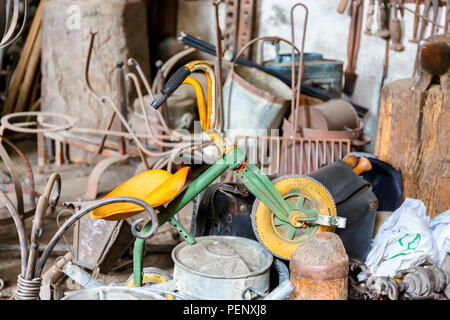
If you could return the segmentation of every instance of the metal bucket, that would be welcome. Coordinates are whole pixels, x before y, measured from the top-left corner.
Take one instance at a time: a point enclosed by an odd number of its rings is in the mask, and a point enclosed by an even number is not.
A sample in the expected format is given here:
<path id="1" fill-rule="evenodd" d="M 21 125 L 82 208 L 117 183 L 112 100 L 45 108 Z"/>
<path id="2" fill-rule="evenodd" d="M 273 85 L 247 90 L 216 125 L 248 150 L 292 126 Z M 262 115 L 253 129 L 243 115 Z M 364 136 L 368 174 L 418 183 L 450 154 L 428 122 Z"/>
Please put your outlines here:
<path id="1" fill-rule="evenodd" d="M 279 128 L 289 105 L 291 94 L 291 89 L 280 80 L 268 74 L 256 69 L 243 66 L 236 66 L 229 74 L 223 88 L 224 110 L 224 129 L 240 129 L 240 134 L 247 134 L 246 129 L 275 129 Z"/>
<path id="2" fill-rule="evenodd" d="M 311 83 L 339 96 L 341 96 L 342 88 L 343 62 L 338 60 L 324 59 L 321 53 L 304 53 L 304 72 L 302 81 L 305 83 Z M 279 72 L 287 77 L 291 77 L 292 59 L 290 54 L 279 54 L 277 51 L 275 59 L 265 62 L 264 66 L 269 69 Z M 298 66 L 300 58 L 298 54 L 295 55 L 296 66 L 296 70 L 295 74 L 297 75 L 298 71 Z"/>
<path id="3" fill-rule="evenodd" d="M 236 300 L 262 298 L 268 294 L 270 289 L 270 269 L 274 257 L 268 252 L 256 241 L 240 237 L 222 236 L 196 237 L 197 244 L 190 245 L 185 242 L 178 245 L 172 252 L 172 257 L 174 264 L 173 280 L 152 286 L 152 288 L 163 288 L 167 290 L 173 290 L 193 299 L 212 300 Z"/>

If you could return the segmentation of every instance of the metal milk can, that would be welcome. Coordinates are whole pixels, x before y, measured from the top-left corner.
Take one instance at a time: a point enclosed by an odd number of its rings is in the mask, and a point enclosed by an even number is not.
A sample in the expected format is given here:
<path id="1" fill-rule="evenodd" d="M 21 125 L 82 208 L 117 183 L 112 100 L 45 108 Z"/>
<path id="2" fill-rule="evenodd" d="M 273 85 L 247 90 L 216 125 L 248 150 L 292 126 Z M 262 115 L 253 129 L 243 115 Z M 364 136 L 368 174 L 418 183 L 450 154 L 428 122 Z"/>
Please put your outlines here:
<path id="1" fill-rule="evenodd" d="M 329 232 L 316 233 L 315 235 L 300 245 L 292 255 L 290 261 L 290 279 L 295 288 L 290 297 L 291 300 L 347 300 L 348 290 L 348 281 L 349 259 L 342 242 L 339 236 L 334 233 Z"/>

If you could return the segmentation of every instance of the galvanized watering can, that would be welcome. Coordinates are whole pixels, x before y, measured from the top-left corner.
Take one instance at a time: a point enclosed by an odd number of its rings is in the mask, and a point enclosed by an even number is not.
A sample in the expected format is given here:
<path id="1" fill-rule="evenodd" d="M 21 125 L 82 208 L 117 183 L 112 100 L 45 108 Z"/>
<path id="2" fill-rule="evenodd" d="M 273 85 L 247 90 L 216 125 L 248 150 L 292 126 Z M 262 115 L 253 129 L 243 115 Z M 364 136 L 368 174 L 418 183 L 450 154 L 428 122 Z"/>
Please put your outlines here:
<path id="1" fill-rule="evenodd" d="M 197 243 L 193 245 L 184 242 L 175 247 L 171 254 L 174 264 L 173 280 L 154 285 L 150 287 L 176 292 L 193 299 L 210 300 L 228 300 L 259 299 L 263 298 L 280 299 L 286 298 L 293 288 L 291 283 L 282 283 L 290 277 L 287 267 L 279 260 L 274 261 L 273 256 L 256 241 L 241 237 L 223 236 L 206 236 L 196 238 Z M 269 294 L 270 278 L 270 269 L 273 264 L 280 276 L 279 287 Z"/>
<path id="2" fill-rule="evenodd" d="M 287 298 L 294 288 L 289 279 L 289 272 L 287 266 L 279 260 L 274 258 L 259 242 L 242 237 L 220 236 L 196 237 L 197 243 L 191 246 L 186 241 L 178 245 L 172 252 L 172 258 L 175 264 L 173 280 L 163 282 L 139 288 L 114 285 L 104 286 L 79 267 L 70 263 L 63 267 L 63 272 L 85 288 L 67 296 L 62 300 L 162 300 L 164 296 L 184 300 L 248 300 L 253 299 L 282 300 Z M 279 284 L 270 294 L 270 270 L 272 266 L 279 275 Z"/>

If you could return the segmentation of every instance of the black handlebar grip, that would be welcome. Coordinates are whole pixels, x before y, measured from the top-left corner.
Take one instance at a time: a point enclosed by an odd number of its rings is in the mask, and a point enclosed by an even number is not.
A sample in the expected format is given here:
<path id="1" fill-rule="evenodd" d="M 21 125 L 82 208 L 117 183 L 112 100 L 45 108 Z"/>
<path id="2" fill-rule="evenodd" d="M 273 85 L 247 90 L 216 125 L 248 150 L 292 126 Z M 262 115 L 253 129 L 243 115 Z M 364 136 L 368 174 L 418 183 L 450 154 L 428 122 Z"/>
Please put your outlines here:
<path id="1" fill-rule="evenodd" d="M 187 67 L 183 66 L 172 75 L 167 82 L 164 87 L 161 91 L 155 98 L 151 104 L 154 109 L 158 109 L 167 99 L 183 82 L 191 73 L 191 72 Z"/>

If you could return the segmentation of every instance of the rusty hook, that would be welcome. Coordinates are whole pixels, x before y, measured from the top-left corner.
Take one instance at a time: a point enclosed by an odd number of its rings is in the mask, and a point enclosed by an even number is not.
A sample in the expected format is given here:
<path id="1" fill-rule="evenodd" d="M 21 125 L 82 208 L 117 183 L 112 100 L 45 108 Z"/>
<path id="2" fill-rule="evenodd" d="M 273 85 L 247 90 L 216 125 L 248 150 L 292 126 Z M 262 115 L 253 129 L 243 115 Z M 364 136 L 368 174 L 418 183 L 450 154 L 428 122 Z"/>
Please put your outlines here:
<path id="1" fill-rule="evenodd" d="M 100 95 L 93 89 L 90 83 L 89 76 L 89 70 L 91 59 L 93 48 L 95 37 L 97 34 L 97 32 L 92 32 L 91 30 L 90 35 L 91 37 L 89 46 L 87 58 L 85 66 L 84 78 L 86 87 L 87 87 L 91 94 L 100 99 Z"/>

